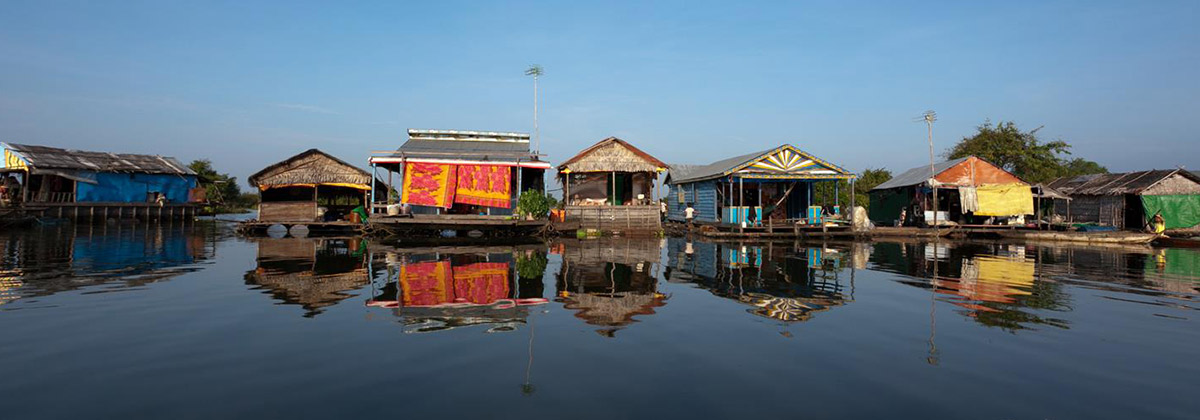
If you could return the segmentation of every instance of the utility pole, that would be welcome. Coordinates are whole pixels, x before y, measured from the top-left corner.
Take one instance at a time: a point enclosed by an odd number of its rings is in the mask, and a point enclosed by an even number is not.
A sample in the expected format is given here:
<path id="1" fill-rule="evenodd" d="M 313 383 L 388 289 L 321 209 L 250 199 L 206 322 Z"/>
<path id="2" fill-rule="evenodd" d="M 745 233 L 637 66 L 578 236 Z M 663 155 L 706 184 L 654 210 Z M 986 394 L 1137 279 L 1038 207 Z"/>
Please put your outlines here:
<path id="1" fill-rule="evenodd" d="M 940 229 L 938 221 L 938 198 L 936 182 L 935 178 L 936 174 L 935 169 L 934 150 L 932 132 L 933 123 L 937 118 L 936 114 L 933 110 L 929 110 L 924 113 L 922 118 L 927 125 L 930 161 L 930 167 L 931 173 L 929 183 L 932 190 L 933 223 L 936 231 Z"/>
<path id="2" fill-rule="evenodd" d="M 523 73 L 528 76 L 533 76 L 534 86 L 534 153 L 540 153 L 540 137 L 538 125 L 538 77 L 544 74 L 543 68 L 540 65 L 534 64 Z"/>

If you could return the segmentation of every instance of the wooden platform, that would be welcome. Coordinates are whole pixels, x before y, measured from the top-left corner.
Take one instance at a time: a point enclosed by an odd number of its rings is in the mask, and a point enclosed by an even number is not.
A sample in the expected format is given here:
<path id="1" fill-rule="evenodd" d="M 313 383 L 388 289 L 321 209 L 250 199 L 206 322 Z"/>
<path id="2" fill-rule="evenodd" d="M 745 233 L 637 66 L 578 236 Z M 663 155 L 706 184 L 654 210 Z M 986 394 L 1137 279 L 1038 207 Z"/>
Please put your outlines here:
<path id="1" fill-rule="evenodd" d="M 364 232 L 364 224 L 345 221 L 315 222 L 306 222 L 300 221 L 286 222 L 251 220 L 238 223 L 237 232 L 250 236 L 265 236 L 270 226 L 281 225 L 290 233 L 293 227 L 302 226 L 308 229 L 307 236 L 314 236 L 325 237 L 343 235 L 357 236 Z"/>
<path id="2" fill-rule="evenodd" d="M 517 219 L 510 216 L 462 215 L 427 215 L 395 216 L 373 215 L 368 221 L 368 230 L 386 235 L 402 235 L 406 234 L 425 235 L 438 235 L 448 230 L 457 232 L 461 235 L 468 235 L 474 230 L 482 236 L 535 236 L 545 230 L 550 223 L 545 220 L 529 220 Z"/>
<path id="3" fill-rule="evenodd" d="M 951 228 L 943 228 L 937 229 L 913 227 L 876 227 L 869 231 L 868 235 L 872 236 L 887 237 L 905 237 L 924 238 L 941 237 L 948 236 L 957 229 Z"/>
<path id="4" fill-rule="evenodd" d="M 171 203 L 160 205 L 148 202 L 126 203 L 85 202 L 81 203 L 49 203 L 33 202 L 26 203 L 15 209 L 9 208 L 9 214 L 45 218 L 67 219 L 77 223 L 106 223 L 108 219 L 123 220 L 136 220 L 142 222 L 164 222 L 192 220 L 197 214 L 198 209 L 195 205 L 188 203 Z"/>

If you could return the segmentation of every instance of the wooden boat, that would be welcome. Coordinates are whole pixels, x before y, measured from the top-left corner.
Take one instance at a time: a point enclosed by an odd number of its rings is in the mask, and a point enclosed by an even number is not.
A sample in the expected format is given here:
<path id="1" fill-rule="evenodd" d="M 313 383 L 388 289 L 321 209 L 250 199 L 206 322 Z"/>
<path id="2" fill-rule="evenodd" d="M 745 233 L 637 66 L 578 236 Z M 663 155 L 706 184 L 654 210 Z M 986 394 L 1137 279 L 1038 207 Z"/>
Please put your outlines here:
<path id="1" fill-rule="evenodd" d="M 1153 245 L 1158 246 L 1167 247 L 1190 248 L 1200 248 L 1200 238 L 1183 238 L 1163 236 L 1154 240 Z"/>
<path id="2" fill-rule="evenodd" d="M 870 235 L 875 236 L 904 237 L 915 237 L 922 238 L 943 237 L 948 236 L 958 229 L 951 227 L 944 227 L 940 229 L 911 227 L 896 227 L 878 226 L 870 231 Z"/>
<path id="3" fill-rule="evenodd" d="M 1102 244 L 1149 244 L 1161 235 L 1150 233 L 1113 231 L 1109 232 L 1068 232 L 1046 231 L 1010 230 L 1001 230 L 994 232 L 1004 238 L 1013 239 L 1040 241 L 1071 242 Z"/>

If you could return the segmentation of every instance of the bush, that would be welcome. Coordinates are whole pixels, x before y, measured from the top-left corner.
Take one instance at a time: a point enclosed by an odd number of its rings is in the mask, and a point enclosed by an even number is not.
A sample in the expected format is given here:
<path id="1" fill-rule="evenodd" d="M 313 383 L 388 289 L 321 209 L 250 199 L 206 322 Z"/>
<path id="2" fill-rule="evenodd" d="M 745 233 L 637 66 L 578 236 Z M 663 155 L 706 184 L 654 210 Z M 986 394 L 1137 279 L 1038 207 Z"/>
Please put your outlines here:
<path id="1" fill-rule="evenodd" d="M 529 215 L 539 219 L 543 219 L 547 217 L 550 209 L 557 205 L 557 200 L 550 196 L 538 191 L 531 190 L 527 190 L 519 196 L 517 208 L 517 213 L 522 216 Z"/>

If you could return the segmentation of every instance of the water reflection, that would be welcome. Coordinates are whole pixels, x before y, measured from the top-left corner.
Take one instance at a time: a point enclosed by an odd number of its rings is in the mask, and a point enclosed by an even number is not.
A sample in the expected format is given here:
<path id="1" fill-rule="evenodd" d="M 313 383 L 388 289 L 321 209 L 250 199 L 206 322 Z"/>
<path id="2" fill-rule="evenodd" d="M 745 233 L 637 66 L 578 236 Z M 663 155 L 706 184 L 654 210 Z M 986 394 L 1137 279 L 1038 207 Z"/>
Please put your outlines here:
<path id="1" fill-rule="evenodd" d="M 667 303 L 668 296 L 658 292 L 658 276 L 661 251 L 660 241 L 643 239 L 603 238 L 603 239 L 567 241 L 556 243 L 552 251 L 561 255 L 563 261 L 556 285 L 558 302 L 588 324 L 602 327 L 595 332 L 607 337 L 613 337 L 618 330 L 635 322 L 635 316 L 648 316 Z"/>
<path id="2" fill-rule="evenodd" d="M 899 282 L 913 286 L 932 289 L 940 299 L 962 309 L 961 313 L 984 325 L 1017 331 L 1040 325 L 1068 329 L 1071 323 L 1060 315 L 1073 309 L 1070 295 L 1065 290 L 1066 283 L 1139 295 L 1189 300 L 1197 292 L 1196 269 L 1200 255 L 1189 249 L 1154 249 L 1146 247 L 1096 248 L 1064 248 L 1035 245 L 963 243 L 876 243 L 873 248 L 872 261 L 877 269 L 906 274 Z"/>
<path id="3" fill-rule="evenodd" d="M 668 242 L 668 265 L 666 276 L 669 281 L 693 283 L 718 296 L 739 301 L 750 306 L 747 312 L 762 317 L 788 322 L 798 322 L 808 320 L 815 314 L 852 302 L 853 279 L 855 267 L 845 270 L 848 261 L 843 258 L 847 253 L 853 254 L 853 247 L 839 249 L 825 246 L 818 247 L 798 244 L 777 244 L 715 243 L 699 242 L 684 238 L 671 238 Z"/>
<path id="4" fill-rule="evenodd" d="M 359 238 L 263 238 L 255 240 L 257 247 L 257 266 L 243 277 L 247 284 L 267 292 L 285 304 L 298 305 L 305 309 L 305 318 L 319 315 L 325 308 L 353 296 L 350 292 L 368 284 L 371 277 L 367 268 L 368 250 L 366 240 Z"/>
<path id="5" fill-rule="evenodd" d="M 74 290 L 90 286 L 107 285 L 112 287 L 92 292 L 123 290 L 165 280 L 198 269 L 196 264 L 214 257 L 216 242 L 229 237 L 229 229 L 210 223 L 199 223 L 193 226 L 176 225 L 152 226 L 118 224 L 94 226 L 54 225 L 0 233 L 0 305 L 23 299 Z"/>
<path id="6" fill-rule="evenodd" d="M 1036 262 L 1027 255 L 1027 247 L 1023 245 L 924 243 L 876 243 L 872 259 L 878 269 L 900 273 L 908 276 L 899 279 L 900 283 L 933 290 L 941 301 L 950 303 L 962 309 L 961 313 L 984 325 L 1003 328 L 1012 331 L 1026 329 L 1033 325 L 1041 325 L 1068 328 L 1070 322 L 1050 314 L 1071 310 L 1069 298 L 1059 283 L 1038 278 Z"/>
<path id="7" fill-rule="evenodd" d="M 546 251 L 540 246 L 527 247 L 460 247 L 429 252 L 418 250 L 390 250 L 382 252 L 386 269 L 384 274 L 373 283 L 372 298 L 366 302 L 368 306 L 392 309 L 406 327 L 404 332 L 417 333 L 441 331 L 474 326 L 487 326 L 486 332 L 501 332 L 515 330 L 528 319 L 530 307 L 544 304 L 548 302 L 543 296 L 543 278 L 547 264 Z"/>

